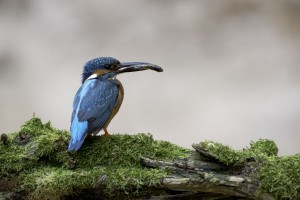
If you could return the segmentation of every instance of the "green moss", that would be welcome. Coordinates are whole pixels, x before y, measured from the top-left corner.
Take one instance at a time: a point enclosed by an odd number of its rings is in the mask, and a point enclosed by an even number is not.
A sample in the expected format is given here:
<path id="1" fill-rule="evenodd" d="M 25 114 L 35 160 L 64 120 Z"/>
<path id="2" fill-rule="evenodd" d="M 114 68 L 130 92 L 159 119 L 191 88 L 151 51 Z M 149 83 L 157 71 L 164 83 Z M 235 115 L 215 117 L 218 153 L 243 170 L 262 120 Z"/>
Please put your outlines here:
<path id="1" fill-rule="evenodd" d="M 228 146 L 220 143 L 210 141 L 200 142 L 201 147 L 203 148 L 216 158 L 219 161 L 225 164 L 226 165 L 243 165 L 246 159 L 247 155 L 245 155 L 245 152 L 241 151 L 236 151 L 232 149 Z"/>
<path id="2" fill-rule="evenodd" d="M 250 148 L 248 150 L 254 154 L 263 154 L 267 156 L 277 156 L 278 152 L 278 148 L 274 141 L 265 139 L 261 139 L 255 142 L 252 141 L 250 144 Z"/>
<path id="3" fill-rule="evenodd" d="M 22 188 L 31 191 L 29 199 L 59 199 L 66 195 L 75 195 L 83 189 L 101 188 L 101 185 L 108 196 L 114 195 L 113 192 L 118 191 L 127 192 L 132 191 L 136 192 L 143 187 L 146 186 L 154 187 L 158 185 L 160 178 L 167 175 L 165 172 L 155 169 L 127 168 L 116 168 L 110 169 L 106 167 L 101 167 L 88 170 L 81 169 L 69 170 L 60 168 L 46 167 L 27 175 L 22 176 Z"/>
<path id="4" fill-rule="evenodd" d="M 0 156 L 0 177 L 15 176 L 19 176 L 19 188 L 28 192 L 31 199 L 59 199 L 66 195 L 71 195 L 84 189 L 90 189 L 103 187 L 103 192 L 110 195 L 127 192 L 133 193 L 144 187 L 156 187 L 160 182 L 161 178 L 167 175 L 167 172 L 163 170 L 144 168 L 140 163 L 140 157 L 143 156 L 169 160 L 178 157 L 186 157 L 190 151 L 165 141 L 155 141 L 150 134 L 145 134 L 141 133 L 136 135 L 118 134 L 107 137 L 95 137 L 87 138 L 81 149 L 75 153 L 71 153 L 72 159 L 66 151 L 70 137 L 69 132 L 58 130 L 52 127 L 50 122 L 43 124 L 39 118 L 33 117 L 22 126 L 20 131 L 9 135 L 7 145 L 0 143 L 0 149 L 2 153 Z M 75 160 L 76 166 L 74 170 L 70 169 L 70 162 L 74 164 L 72 160 Z"/>
<path id="5" fill-rule="evenodd" d="M 140 163 L 140 156 L 150 157 L 154 159 L 171 160 L 178 157 L 186 157 L 190 151 L 165 141 L 157 141 L 149 134 L 142 133 L 135 135 L 117 134 L 106 137 L 92 137 L 87 139 L 81 149 L 76 153 L 71 154 L 75 162 L 75 169 L 70 169 L 70 163 L 74 164 L 66 150 L 70 138 L 69 132 L 55 129 L 51 126 L 50 122 L 43 124 L 39 118 L 33 117 L 22 126 L 20 131 L 8 135 L 6 143 L 0 142 L 0 178 L 7 177 L 19 177 L 19 189 L 27 191 L 32 199 L 59 199 L 67 195 L 74 195 L 84 189 L 103 188 L 103 192 L 109 196 L 127 193 L 136 194 L 144 187 L 155 187 L 159 185 L 161 178 L 166 176 L 168 172 L 163 170 L 144 168 Z M 251 142 L 249 147 L 242 150 L 234 150 L 228 146 L 210 141 L 199 143 L 200 147 L 212 155 L 220 162 L 234 169 L 251 165 L 255 167 L 256 171 L 253 177 L 259 180 L 263 189 L 268 191 L 278 199 L 300 199 L 300 155 L 277 157 L 278 149 L 275 143 L 270 140 L 260 140 L 256 142 Z"/>
<path id="6" fill-rule="evenodd" d="M 300 199 L 300 155 L 277 157 L 278 148 L 274 141 L 261 139 L 259 141 L 250 143 L 250 147 L 242 150 L 234 150 L 228 146 L 211 141 L 201 142 L 199 145 L 212 155 L 219 161 L 230 167 L 243 167 L 250 165 L 256 169 L 253 175 L 253 180 L 259 180 L 261 188 L 269 192 L 277 199 Z"/>
<path id="7" fill-rule="evenodd" d="M 300 199 L 300 154 L 292 156 L 288 156 L 278 157 L 271 159 L 260 169 L 256 175 L 256 178 L 260 180 L 261 186 L 264 189 L 273 194 L 276 199 Z"/>
<path id="8" fill-rule="evenodd" d="M 33 166 L 34 160 L 27 159 L 26 151 L 22 148 L 18 146 L 13 145 L 9 146 L 0 145 L 0 178 L 3 177 L 11 177 L 15 174 L 28 169 L 29 168 Z"/>
<path id="9" fill-rule="evenodd" d="M 16 133 L 8 134 L 8 144 L 0 143 L 0 152 L 1 150 L 0 159 L 0 177 L 15 176 L 21 171 L 30 170 L 39 166 L 42 162 L 43 158 L 48 157 L 47 160 L 51 160 L 50 164 L 62 164 L 66 167 L 67 157 L 66 148 L 69 138 L 69 133 L 66 131 L 62 131 L 55 129 L 51 126 L 50 122 L 43 124 L 39 118 L 33 117 L 22 126 L 20 131 Z"/>
<path id="10" fill-rule="evenodd" d="M 50 122 L 48 122 L 44 124 L 42 122 L 39 118 L 33 117 L 32 119 L 28 121 L 22 126 L 20 131 L 18 132 L 20 133 L 24 133 L 29 134 L 32 140 L 32 141 L 28 146 L 29 151 L 31 150 L 30 154 L 33 154 L 38 157 L 47 156 L 51 156 L 53 157 L 58 152 L 65 151 L 70 137 L 69 136 L 69 132 L 56 129 L 52 127 Z"/>
<path id="11" fill-rule="evenodd" d="M 274 141 L 270 140 L 260 139 L 259 141 L 250 143 L 250 147 L 242 150 L 234 150 L 228 146 L 220 143 L 209 141 L 201 142 L 200 145 L 202 147 L 207 151 L 211 153 L 216 159 L 228 166 L 233 166 L 237 167 L 240 166 L 244 166 L 249 160 L 253 160 L 259 163 L 267 161 L 270 158 L 268 157 L 277 156 L 278 150 L 277 146 Z"/>
<path id="12" fill-rule="evenodd" d="M 90 168 L 94 166 L 103 166 L 136 167 L 140 167 L 140 157 L 143 156 L 151 157 L 161 159 L 172 159 L 176 157 L 185 157 L 189 151 L 187 149 L 181 148 L 176 145 L 170 143 L 165 141 L 155 141 L 150 134 L 143 134 L 141 133 L 136 135 L 118 134 L 112 135 L 108 137 L 95 137 L 89 138 L 82 148 L 79 152 L 73 155 L 78 161 L 78 167 L 86 168 Z"/>

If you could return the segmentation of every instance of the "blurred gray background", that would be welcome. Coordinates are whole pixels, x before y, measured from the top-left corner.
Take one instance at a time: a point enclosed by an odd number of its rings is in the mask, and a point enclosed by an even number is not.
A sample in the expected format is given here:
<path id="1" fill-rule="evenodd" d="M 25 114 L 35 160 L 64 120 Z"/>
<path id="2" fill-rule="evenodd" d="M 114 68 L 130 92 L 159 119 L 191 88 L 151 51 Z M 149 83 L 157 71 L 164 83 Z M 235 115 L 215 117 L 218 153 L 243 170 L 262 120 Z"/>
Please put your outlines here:
<path id="1" fill-rule="evenodd" d="M 15 132 L 23 122 L 31 118 L 34 112 L 46 123 L 49 119 L 55 127 L 61 129 L 69 129 L 73 98 L 80 85 L 82 66 L 87 60 L 101 56 L 111 56 L 123 61 L 146 61 L 162 66 L 165 70 L 162 74 L 149 71 L 121 75 L 117 78 L 122 81 L 125 89 L 125 99 L 119 112 L 108 128 L 111 133 L 127 133 L 150 132 L 157 139 L 167 140 L 188 148 L 193 143 L 208 140 L 218 141 L 238 149 L 248 146 L 251 140 L 266 138 L 276 140 L 282 155 L 299 153 L 300 149 L 300 66 L 300 1 L 222 0 L 190 1 L 168 0 L 162 1 L 154 0 L 150 1 L 130 0 L 125 1 L 95 0 L 78 1 L 0 0 L 0 106 L 0 132 Z"/>

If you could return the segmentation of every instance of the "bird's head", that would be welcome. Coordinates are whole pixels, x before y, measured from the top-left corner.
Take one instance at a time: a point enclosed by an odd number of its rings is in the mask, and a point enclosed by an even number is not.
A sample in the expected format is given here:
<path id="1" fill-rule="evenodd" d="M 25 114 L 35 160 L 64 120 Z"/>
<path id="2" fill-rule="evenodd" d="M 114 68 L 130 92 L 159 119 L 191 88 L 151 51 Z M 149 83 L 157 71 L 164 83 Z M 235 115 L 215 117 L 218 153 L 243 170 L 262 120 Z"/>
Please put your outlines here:
<path id="1" fill-rule="evenodd" d="M 111 57 L 101 57 L 90 60 L 84 66 L 82 76 L 82 83 L 86 80 L 96 78 L 104 75 L 110 73 L 112 77 L 117 75 L 118 74 L 127 72 L 140 71 L 150 69 L 158 72 L 162 72 L 163 70 L 162 68 L 156 65 L 150 63 L 138 62 L 126 62 L 122 63 L 116 59 Z"/>

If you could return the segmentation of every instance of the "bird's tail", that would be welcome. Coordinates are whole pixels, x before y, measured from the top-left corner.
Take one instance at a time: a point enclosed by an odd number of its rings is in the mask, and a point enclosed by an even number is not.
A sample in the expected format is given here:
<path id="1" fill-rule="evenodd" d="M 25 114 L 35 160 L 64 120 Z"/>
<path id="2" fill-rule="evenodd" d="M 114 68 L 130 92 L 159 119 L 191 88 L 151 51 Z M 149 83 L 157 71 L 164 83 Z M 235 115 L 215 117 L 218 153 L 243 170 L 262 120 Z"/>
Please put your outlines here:
<path id="1" fill-rule="evenodd" d="M 70 129 L 71 133 L 71 137 L 68 149 L 68 151 L 76 151 L 80 148 L 83 143 L 86 136 L 86 134 L 88 127 L 88 121 L 80 122 L 75 118 L 72 123 Z"/>

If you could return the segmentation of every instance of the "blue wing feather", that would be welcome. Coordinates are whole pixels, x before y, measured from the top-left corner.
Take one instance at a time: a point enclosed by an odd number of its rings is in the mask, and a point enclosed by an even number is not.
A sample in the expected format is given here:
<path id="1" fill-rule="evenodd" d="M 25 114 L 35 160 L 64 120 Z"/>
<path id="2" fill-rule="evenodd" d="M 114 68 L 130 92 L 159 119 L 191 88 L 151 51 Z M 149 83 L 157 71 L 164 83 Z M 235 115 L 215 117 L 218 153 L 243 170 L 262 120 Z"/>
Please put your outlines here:
<path id="1" fill-rule="evenodd" d="M 84 82 L 84 83 L 78 91 L 74 99 L 73 108 L 71 127 L 70 129 L 71 133 L 71 138 L 68 151 L 74 150 L 77 151 L 81 146 L 84 140 L 87 133 L 96 132 L 100 131 L 112 112 L 113 109 L 117 101 L 118 95 L 118 85 L 113 81 L 101 79 L 92 79 Z"/>

